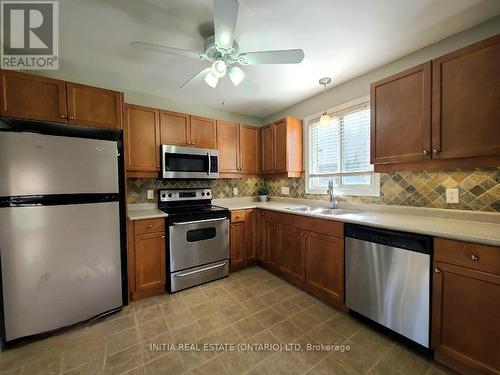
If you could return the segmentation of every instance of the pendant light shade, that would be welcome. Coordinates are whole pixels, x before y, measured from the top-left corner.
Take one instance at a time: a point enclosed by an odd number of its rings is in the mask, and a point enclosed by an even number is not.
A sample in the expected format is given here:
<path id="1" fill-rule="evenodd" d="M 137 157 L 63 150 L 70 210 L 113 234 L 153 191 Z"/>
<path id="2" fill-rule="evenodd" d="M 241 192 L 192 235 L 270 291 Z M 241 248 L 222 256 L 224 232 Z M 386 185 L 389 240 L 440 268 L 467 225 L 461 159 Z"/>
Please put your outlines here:
<path id="1" fill-rule="evenodd" d="M 324 127 L 328 127 L 330 125 L 330 121 L 331 119 L 326 110 L 326 86 L 331 83 L 332 79 L 328 77 L 324 77 L 319 80 L 319 84 L 323 86 L 324 90 L 323 94 L 324 108 L 322 116 L 320 118 L 320 126 Z"/>
<path id="2" fill-rule="evenodd" d="M 207 84 L 213 88 L 214 88 L 217 86 L 219 78 L 215 76 L 212 72 L 213 71 L 209 71 L 204 79 L 204 80 Z"/>

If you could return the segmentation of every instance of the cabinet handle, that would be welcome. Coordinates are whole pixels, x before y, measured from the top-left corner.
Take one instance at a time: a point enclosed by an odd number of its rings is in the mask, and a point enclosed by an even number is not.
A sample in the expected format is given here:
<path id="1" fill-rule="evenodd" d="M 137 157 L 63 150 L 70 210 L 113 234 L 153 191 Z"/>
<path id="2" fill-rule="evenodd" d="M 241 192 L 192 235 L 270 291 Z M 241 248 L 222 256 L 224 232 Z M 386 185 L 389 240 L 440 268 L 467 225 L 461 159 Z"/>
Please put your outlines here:
<path id="1" fill-rule="evenodd" d="M 61 118 L 66 118 L 66 115 L 65 114 L 61 114 L 60 117 Z"/>
<path id="2" fill-rule="evenodd" d="M 433 155 L 437 155 L 440 151 L 439 149 L 433 149 L 432 151 Z"/>
<path id="3" fill-rule="evenodd" d="M 231 225 L 231 228 L 235 228 L 235 225 Z"/>
<path id="4" fill-rule="evenodd" d="M 429 151 L 424 149 L 423 151 L 423 155 L 425 156 L 429 154 Z"/>
<path id="5" fill-rule="evenodd" d="M 148 227 L 149 229 L 153 228 L 153 224 L 149 224 Z"/>
<path id="6" fill-rule="evenodd" d="M 163 236 L 160 238 L 165 239 L 165 235 L 161 235 Z"/>
<path id="7" fill-rule="evenodd" d="M 435 273 L 441 273 L 441 270 L 439 268 L 435 267 L 434 270 Z"/>
<path id="8" fill-rule="evenodd" d="M 276 226 L 273 226 L 273 230 L 276 230 Z"/>
<path id="9" fill-rule="evenodd" d="M 478 261 L 479 259 L 479 257 L 477 255 L 471 254 L 470 257 L 472 261 Z"/>
<path id="10" fill-rule="evenodd" d="M 74 116 L 71 116 L 70 114 L 69 118 L 70 120 L 74 120 Z"/>
<path id="11" fill-rule="evenodd" d="M 157 168 L 160 168 L 160 166 L 161 165 L 157 164 Z"/>
<path id="12" fill-rule="evenodd" d="M 306 234 L 304 234 L 304 238 L 307 238 L 309 236 Z"/>
<path id="13" fill-rule="evenodd" d="M 241 217 L 238 215 L 237 214 L 236 219 L 239 219 Z"/>

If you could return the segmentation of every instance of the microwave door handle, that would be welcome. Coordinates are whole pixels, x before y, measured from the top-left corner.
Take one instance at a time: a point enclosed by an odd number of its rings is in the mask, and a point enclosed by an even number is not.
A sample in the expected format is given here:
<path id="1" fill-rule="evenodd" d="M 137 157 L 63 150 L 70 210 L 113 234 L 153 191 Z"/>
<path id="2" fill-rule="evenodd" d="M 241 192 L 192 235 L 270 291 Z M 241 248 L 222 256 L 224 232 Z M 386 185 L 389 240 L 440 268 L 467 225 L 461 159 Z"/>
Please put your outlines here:
<path id="1" fill-rule="evenodd" d="M 211 159 L 210 154 L 211 153 L 207 152 L 208 164 L 208 168 L 207 175 L 210 176 L 211 172 Z"/>

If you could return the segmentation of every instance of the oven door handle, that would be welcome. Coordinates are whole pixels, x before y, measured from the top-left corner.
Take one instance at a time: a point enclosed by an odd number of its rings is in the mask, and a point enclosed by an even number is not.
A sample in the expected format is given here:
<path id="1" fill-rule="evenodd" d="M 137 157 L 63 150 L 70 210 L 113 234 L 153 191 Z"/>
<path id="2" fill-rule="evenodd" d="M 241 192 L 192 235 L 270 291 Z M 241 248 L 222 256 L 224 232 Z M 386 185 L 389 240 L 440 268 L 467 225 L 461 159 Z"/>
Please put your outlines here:
<path id="1" fill-rule="evenodd" d="M 199 273 L 207 271 L 214 269 L 223 267 L 227 265 L 227 261 L 224 263 L 208 267 L 201 269 L 188 272 L 181 274 L 177 274 L 173 275 L 176 277 L 184 277 Z"/>
<path id="2" fill-rule="evenodd" d="M 218 218 L 216 219 L 212 219 L 200 220 L 184 222 L 174 222 L 173 224 L 174 226 L 183 225 L 197 224 L 201 223 L 216 222 L 228 220 L 227 218 Z"/>

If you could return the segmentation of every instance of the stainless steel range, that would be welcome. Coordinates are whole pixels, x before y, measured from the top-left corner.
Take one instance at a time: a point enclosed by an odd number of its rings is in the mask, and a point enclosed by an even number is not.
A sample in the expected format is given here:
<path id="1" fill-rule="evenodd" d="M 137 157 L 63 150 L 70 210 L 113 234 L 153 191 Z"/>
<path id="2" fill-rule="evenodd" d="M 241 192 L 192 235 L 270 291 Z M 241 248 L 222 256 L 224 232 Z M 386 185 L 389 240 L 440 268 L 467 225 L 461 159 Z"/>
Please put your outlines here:
<path id="1" fill-rule="evenodd" d="M 229 243 L 229 209 L 211 205 L 211 189 L 168 189 L 160 191 L 159 209 L 167 213 L 168 253 L 169 291 L 174 292 L 227 276 L 229 271 L 229 256 L 230 252 Z"/>

